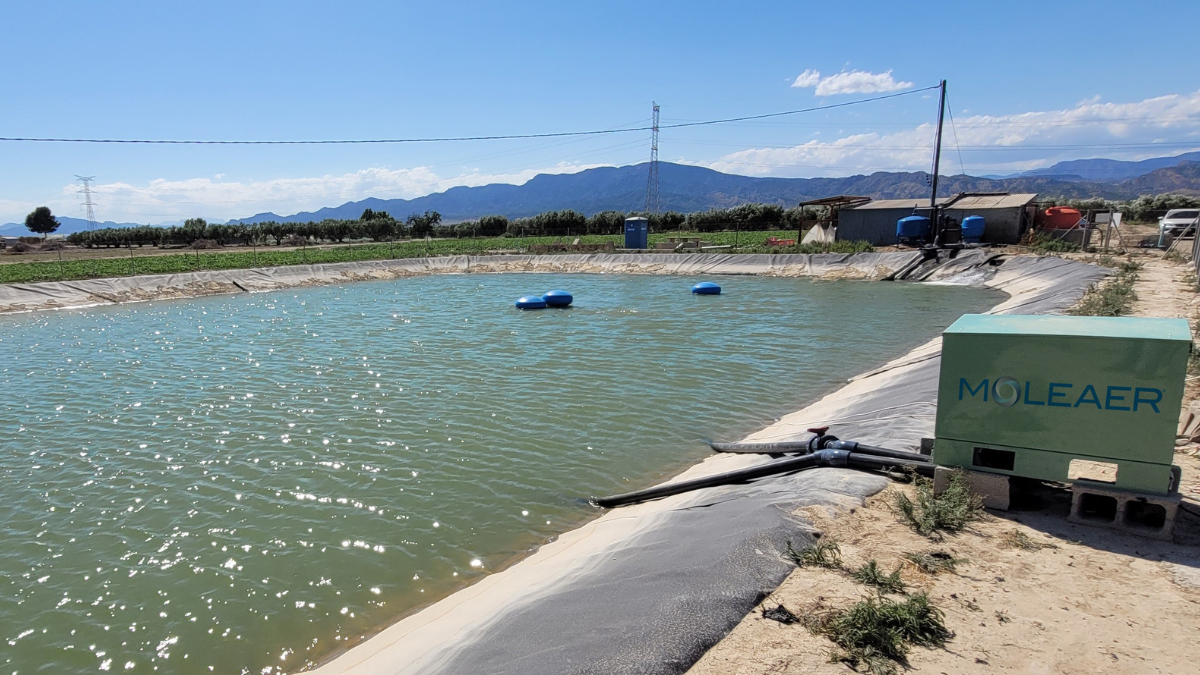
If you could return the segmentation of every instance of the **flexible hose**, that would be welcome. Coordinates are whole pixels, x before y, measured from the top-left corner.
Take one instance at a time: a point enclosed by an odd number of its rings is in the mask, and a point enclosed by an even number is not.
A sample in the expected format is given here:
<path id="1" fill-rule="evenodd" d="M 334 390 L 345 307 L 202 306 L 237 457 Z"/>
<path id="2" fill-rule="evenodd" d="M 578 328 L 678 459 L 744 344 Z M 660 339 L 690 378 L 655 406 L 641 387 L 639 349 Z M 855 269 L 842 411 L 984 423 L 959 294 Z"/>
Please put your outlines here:
<path id="1" fill-rule="evenodd" d="M 886 471 L 911 470 L 919 474 L 931 476 L 935 466 L 926 462 L 908 459 L 900 459 L 856 453 L 838 449 L 819 451 L 794 458 L 771 462 L 747 468 L 691 480 L 665 484 L 642 490 L 594 499 L 594 503 L 601 507 L 610 508 L 661 498 L 699 489 L 747 481 L 768 476 L 784 474 L 819 467 L 846 467 L 871 471 Z"/>

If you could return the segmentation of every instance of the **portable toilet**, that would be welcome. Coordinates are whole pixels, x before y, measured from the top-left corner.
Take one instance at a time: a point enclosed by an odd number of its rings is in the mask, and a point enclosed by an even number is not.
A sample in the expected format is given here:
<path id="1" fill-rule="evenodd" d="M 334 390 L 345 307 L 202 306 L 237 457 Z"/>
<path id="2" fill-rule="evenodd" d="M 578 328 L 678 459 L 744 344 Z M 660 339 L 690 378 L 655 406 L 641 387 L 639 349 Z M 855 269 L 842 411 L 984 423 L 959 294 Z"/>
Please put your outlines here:
<path id="1" fill-rule="evenodd" d="M 633 217 L 625 219 L 625 240 L 624 247 L 627 249 L 644 249 L 648 248 L 648 219 L 640 217 Z"/>
<path id="2" fill-rule="evenodd" d="M 979 243 L 984 233 L 985 227 L 985 219 L 981 216 L 974 215 L 964 218 L 961 224 L 962 236 L 963 240 L 968 243 Z"/>
<path id="3" fill-rule="evenodd" d="M 904 243 L 922 243 L 929 238 L 931 220 L 925 216 L 911 215 L 897 221 L 896 232 L 897 240 Z"/>

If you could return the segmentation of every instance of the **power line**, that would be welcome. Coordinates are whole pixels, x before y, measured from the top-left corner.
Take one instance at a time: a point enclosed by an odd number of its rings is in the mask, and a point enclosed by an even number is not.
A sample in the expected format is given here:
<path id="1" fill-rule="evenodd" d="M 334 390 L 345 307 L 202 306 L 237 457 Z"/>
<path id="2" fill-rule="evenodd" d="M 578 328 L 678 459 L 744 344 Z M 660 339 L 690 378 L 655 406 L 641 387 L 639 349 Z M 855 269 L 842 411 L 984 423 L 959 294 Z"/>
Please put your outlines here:
<path id="1" fill-rule="evenodd" d="M 120 144 L 193 145 L 326 145 L 423 143 L 507 140 L 606 135 L 654 130 L 654 126 L 644 127 L 526 134 L 380 139 L 283 140 L 181 140 L 159 139 L 102 139 L 35 137 L 0 137 L 0 141 L 17 142 Z M 857 100 L 787 111 L 746 116 L 662 125 L 658 128 L 669 129 L 694 127 L 765 119 L 834 109 L 905 96 L 932 90 L 939 86 L 925 88 Z"/>
<path id="2" fill-rule="evenodd" d="M 966 175 L 965 166 L 963 161 L 961 148 L 958 141 L 955 123 L 952 111 L 952 106 L 948 102 L 947 107 L 947 111 L 949 114 L 952 128 L 952 132 L 954 139 L 957 153 L 960 163 L 960 169 L 963 175 Z"/>

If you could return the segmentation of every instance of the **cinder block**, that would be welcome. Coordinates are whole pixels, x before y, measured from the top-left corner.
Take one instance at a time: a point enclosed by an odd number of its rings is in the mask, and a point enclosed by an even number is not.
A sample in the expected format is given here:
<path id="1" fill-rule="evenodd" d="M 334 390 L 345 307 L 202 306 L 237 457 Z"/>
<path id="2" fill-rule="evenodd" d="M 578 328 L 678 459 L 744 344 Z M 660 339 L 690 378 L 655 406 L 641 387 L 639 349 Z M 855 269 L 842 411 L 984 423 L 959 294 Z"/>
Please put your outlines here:
<path id="1" fill-rule="evenodd" d="M 1010 483 L 1008 475 L 966 470 L 962 471 L 972 491 L 981 497 L 984 508 L 1006 511 L 1010 508 Z M 940 495 L 949 485 L 950 477 L 957 469 L 950 467 L 937 466 L 935 470 L 934 483 L 934 495 Z"/>
<path id="2" fill-rule="evenodd" d="M 1131 534 L 1172 542 L 1175 522 L 1181 500 L 1180 494 L 1156 495 L 1125 491 L 1077 480 L 1072 486 L 1072 505 L 1068 521 L 1079 524 L 1107 527 Z"/>

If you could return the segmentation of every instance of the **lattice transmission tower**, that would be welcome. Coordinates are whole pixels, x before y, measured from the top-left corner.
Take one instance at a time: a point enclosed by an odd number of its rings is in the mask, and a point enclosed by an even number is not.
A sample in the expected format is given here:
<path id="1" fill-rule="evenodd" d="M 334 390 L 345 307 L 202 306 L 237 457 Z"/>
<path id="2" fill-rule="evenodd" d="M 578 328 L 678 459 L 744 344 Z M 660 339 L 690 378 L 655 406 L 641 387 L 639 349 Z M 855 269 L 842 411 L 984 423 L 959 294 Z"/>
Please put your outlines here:
<path id="1" fill-rule="evenodd" d="M 95 178 L 94 176 L 88 177 L 76 175 L 76 179 L 81 183 L 82 187 L 77 193 L 83 195 L 83 200 L 80 204 L 86 208 L 86 213 L 87 227 L 89 231 L 94 230 L 96 225 L 95 210 L 96 204 L 92 198 L 93 194 L 91 185 Z"/>
<path id="2" fill-rule="evenodd" d="M 646 206 L 646 214 L 657 214 L 659 210 L 659 154 L 658 150 L 660 106 L 652 101 L 653 107 L 651 155 L 649 166 Z"/>

